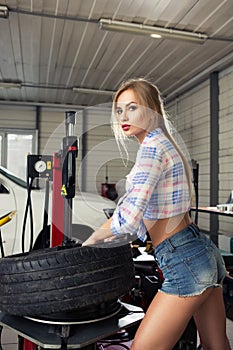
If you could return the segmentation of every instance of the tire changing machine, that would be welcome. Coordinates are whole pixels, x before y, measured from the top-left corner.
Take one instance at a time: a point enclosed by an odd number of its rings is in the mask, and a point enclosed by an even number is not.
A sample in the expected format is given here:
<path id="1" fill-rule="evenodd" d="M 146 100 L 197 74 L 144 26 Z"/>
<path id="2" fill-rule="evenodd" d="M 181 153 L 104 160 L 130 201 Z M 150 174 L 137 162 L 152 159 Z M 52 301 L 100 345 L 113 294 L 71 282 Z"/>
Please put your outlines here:
<path id="1" fill-rule="evenodd" d="M 144 317 L 144 312 L 141 307 L 119 302 L 119 310 L 113 314 L 104 317 L 82 322 L 75 320 L 75 315 L 70 319 L 60 319 L 56 320 L 14 316 L 0 312 L 0 326 L 9 328 L 17 334 L 19 339 L 18 346 L 18 350 L 25 350 L 60 349 L 62 350 L 73 349 L 94 350 L 101 349 L 97 344 L 105 339 L 109 339 L 118 333 L 124 332 L 125 328 L 136 327 Z M 52 229 L 51 246 L 53 247 L 62 244 L 67 245 L 72 244 L 72 200 L 75 195 L 75 162 L 78 152 L 78 143 L 74 133 L 75 117 L 76 112 L 70 111 L 66 113 L 66 135 L 63 139 L 61 152 L 53 154 L 53 186 L 52 209 Z M 43 163 L 43 157 L 41 159 Z"/>

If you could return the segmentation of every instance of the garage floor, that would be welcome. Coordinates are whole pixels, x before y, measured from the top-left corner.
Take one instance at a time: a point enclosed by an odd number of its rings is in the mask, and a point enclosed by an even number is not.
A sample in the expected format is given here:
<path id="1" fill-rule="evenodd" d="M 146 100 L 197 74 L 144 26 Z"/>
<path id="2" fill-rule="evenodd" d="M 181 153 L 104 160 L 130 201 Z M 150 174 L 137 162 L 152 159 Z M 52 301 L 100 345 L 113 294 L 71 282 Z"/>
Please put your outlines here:
<path id="1" fill-rule="evenodd" d="M 13 332 L 10 330 L 6 328 L 4 328 L 2 334 L 2 350 L 17 350 L 17 335 Z M 233 321 L 227 319 L 227 332 L 230 342 L 232 350 L 233 348 Z M 107 348 L 109 349 L 107 350 L 122 350 L 122 347 L 115 345 Z M 130 345 L 129 343 L 128 346 Z"/>

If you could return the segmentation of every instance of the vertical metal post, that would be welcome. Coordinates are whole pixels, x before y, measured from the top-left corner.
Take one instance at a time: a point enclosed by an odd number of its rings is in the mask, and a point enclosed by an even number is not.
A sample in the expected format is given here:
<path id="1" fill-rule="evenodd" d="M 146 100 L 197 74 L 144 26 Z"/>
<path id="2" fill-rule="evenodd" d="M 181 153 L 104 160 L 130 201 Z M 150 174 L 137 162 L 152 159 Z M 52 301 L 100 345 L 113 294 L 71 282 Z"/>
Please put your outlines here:
<path id="1" fill-rule="evenodd" d="M 218 76 L 218 72 L 214 72 L 210 74 L 210 206 L 216 206 L 219 202 L 219 91 Z M 209 224 L 210 230 L 210 237 L 214 243 L 218 246 L 218 240 L 219 220 L 218 215 L 210 215 L 210 220 Z"/>
<path id="2" fill-rule="evenodd" d="M 77 138 L 75 134 L 76 112 L 70 111 L 66 113 L 66 136 L 63 140 L 63 157 L 64 157 L 62 173 L 62 194 L 65 200 L 64 205 L 64 239 L 63 243 L 66 245 L 71 241 L 72 235 L 72 201 L 75 195 L 76 159 L 78 151 L 78 145 Z"/>
<path id="3" fill-rule="evenodd" d="M 76 163 L 75 163 L 78 151 L 78 144 L 77 137 L 75 135 L 76 112 L 70 111 L 66 113 L 65 127 L 66 135 L 62 141 L 62 147 L 59 153 L 55 153 L 53 159 L 53 189 L 52 212 L 52 246 L 56 246 L 62 243 L 66 245 L 71 242 L 72 232 L 72 200 L 75 195 L 75 171 Z"/>
<path id="4" fill-rule="evenodd" d="M 52 203 L 52 227 L 51 242 L 51 246 L 54 247 L 62 244 L 64 236 L 63 234 L 64 224 L 64 199 L 61 195 L 62 177 L 62 164 L 61 155 L 58 153 L 54 153 L 53 158 L 53 180 Z"/>
<path id="5" fill-rule="evenodd" d="M 86 191 L 86 159 L 85 159 L 87 152 L 87 116 L 86 109 L 84 109 L 82 113 L 82 122 L 83 126 L 82 131 L 82 155 L 81 174 L 82 178 L 81 179 L 81 188 L 80 190 L 84 192 Z"/>
<path id="6" fill-rule="evenodd" d="M 40 130 L 41 114 L 41 108 L 40 106 L 36 106 L 35 117 L 36 118 L 35 121 L 36 137 L 35 145 L 33 146 L 34 148 L 34 152 L 35 154 L 39 154 L 40 146 Z"/>

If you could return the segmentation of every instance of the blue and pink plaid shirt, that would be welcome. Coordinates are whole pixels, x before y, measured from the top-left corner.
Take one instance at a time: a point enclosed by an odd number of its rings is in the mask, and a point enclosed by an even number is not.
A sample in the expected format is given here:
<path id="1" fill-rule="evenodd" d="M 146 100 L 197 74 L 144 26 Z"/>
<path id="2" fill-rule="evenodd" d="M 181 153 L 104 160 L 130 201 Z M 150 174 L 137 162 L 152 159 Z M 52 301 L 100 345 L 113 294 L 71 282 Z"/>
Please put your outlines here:
<path id="1" fill-rule="evenodd" d="M 111 230 L 114 235 L 127 233 L 132 234 L 136 234 L 140 240 L 145 241 L 147 237 L 147 230 L 142 219 L 155 220 L 172 217 L 184 213 L 189 210 L 190 204 L 190 196 L 189 187 L 183 163 L 179 154 L 171 142 L 167 139 L 162 130 L 159 128 L 148 133 L 140 146 L 137 155 L 135 164 L 127 177 L 126 184 L 126 193 L 119 201 L 116 209 L 112 217 Z"/>

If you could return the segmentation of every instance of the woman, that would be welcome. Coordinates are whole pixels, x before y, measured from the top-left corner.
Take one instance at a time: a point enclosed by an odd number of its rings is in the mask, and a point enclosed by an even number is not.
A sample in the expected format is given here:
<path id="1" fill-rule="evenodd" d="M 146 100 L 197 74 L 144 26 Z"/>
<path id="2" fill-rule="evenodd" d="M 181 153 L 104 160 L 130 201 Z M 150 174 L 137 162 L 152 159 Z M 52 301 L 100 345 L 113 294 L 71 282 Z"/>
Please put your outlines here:
<path id="1" fill-rule="evenodd" d="M 120 199 L 113 215 L 101 228 L 94 232 L 84 245 L 96 243 L 101 240 L 117 235 L 126 233 L 135 234 L 144 242 L 148 232 L 155 249 L 155 257 L 163 273 L 164 281 L 161 290 L 157 293 L 149 307 L 138 329 L 131 350 L 171 350 L 181 336 L 192 316 L 194 317 L 203 348 L 207 350 L 229 350 L 230 346 L 226 334 L 226 319 L 221 287 L 221 283 L 227 273 L 222 259 L 215 245 L 201 233 L 197 227 L 192 223 L 189 212 L 192 189 L 192 179 L 190 167 L 182 152 L 170 134 L 162 101 L 157 87 L 142 79 L 135 79 L 125 83 L 119 88 L 114 97 L 112 123 L 116 139 L 124 147 L 124 140 L 133 136 L 137 138 L 140 145 L 135 164 L 127 178 L 125 195 Z"/>

